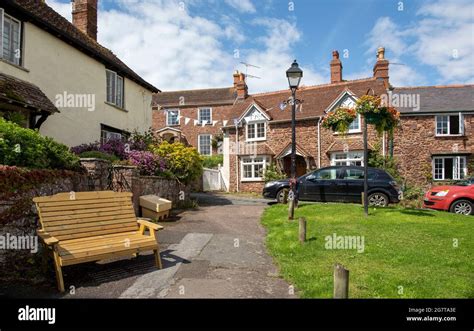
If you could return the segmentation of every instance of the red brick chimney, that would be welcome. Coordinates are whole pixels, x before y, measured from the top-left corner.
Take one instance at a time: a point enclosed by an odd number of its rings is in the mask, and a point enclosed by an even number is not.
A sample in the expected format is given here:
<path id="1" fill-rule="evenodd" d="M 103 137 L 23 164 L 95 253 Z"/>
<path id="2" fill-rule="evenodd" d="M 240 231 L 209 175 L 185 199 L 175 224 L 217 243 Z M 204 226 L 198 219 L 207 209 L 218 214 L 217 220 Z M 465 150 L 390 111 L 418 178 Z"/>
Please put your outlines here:
<path id="1" fill-rule="evenodd" d="M 73 24 L 80 30 L 95 40 L 97 40 L 97 10 L 98 0 L 72 0 L 72 12 Z"/>
<path id="2" fill-rule="evenodd" d="M 238 100 L 239 99 L 243 99 L 247 98 L 248 94 L 248 87 L 245 80 L 245 76 L 244 74 L 239 72 L 240 71 L 235 71 L 233 75 L 233 85 L 235 90 L 236 90 Z"/>
<path id="3" fill-rule="evenodd" d="M 332 54 L 333 57 L 330 63 L 331 79 L 331 83 L 337 83 L 342 82 L 342 69 L 343 67 L 341 62 L 339 58 L 339 54 L 337 50 L 333 50 Z"/>
<path id="4" fill-rule="evenodd" d="M 377 80 L 383 80 L 385 87 L 388 88 L 389 86 L 389 61 L 385 59 L 385 48 L 381 47 L 380 46 L 377 50 L 377 60 L 374 66 L 373 71 L 373 76 L 377 78 Z"/>

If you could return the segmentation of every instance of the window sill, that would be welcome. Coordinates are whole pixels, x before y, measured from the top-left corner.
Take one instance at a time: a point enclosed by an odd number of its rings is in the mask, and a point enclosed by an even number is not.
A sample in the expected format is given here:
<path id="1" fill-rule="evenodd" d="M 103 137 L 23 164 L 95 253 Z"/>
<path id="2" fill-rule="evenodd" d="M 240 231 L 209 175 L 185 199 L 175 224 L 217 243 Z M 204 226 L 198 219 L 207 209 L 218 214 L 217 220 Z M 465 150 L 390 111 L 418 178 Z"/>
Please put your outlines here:
<path id="1" fill-rule="evenodd" d="M 21 66 L 10 62 L 2 58 L 0 58 L 0 62 L 10 65 L 16 68 L 29 73 L 30 71 L 24 67 Z"/>
<path id="2" fill-rule="evenodd" d="M 336 136 L 345 135 L 355 135 L 360 134 L 363 132 L 360 130 L 356 131 L 350 131 L 345 133 L 335 132 L 332 134 Z"/>
<path id="3" fill-rule="evenodd" d="M 259 138 L 257 139 L 246 139 L 245 142 L 260 142 L 268 140 L 265 138 Z"/>
<path id="4" fill-rule="evenodd" d="M 124 112 L 128 112 L 128 110 L 124 108 L 122 108 L 112 103 L 105 101 L 104 103 L 112 107 Z"/>
<path id="5" fill-rule="evenodd" d="M 464 134 L 454 134 L 450 135 L 452 134 L 446 135 L 436 135 L 435 133 L 435 138 L 464 138 L 468 137 Z"/>
<path id="6" fill-rule="evenodd" d="M 241 182 L 263 182 L 263 178 L 260 178 L 244 179 L 242 177 Z"/>

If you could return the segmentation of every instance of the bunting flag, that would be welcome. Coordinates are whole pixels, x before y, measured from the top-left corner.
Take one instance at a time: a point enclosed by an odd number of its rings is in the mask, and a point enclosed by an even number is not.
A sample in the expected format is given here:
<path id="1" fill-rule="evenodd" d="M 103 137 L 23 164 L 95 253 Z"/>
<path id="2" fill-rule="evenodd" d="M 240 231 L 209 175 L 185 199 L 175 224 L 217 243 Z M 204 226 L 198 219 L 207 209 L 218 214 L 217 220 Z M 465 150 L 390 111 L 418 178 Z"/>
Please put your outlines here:
<path id="1" fill-rule="evenodd" d="M 194 121 L 193 119 L 194 125 L 195 126 L 199 124 L 199 121 L 195 119 Z"/>
<path id="2" fill-rule="evenodd" d="M 178 115 L 177 118 L 179 122 L 180 120 L 183 116 L 179 115 Z"/>
<path id="3" fill-rule="evenodd" d="M 185 125 L 187 125 L 191 119 L 187 117 L 185 117 Z"/>
<path id="4" fill-rule="evenodd" d="M 224 120 L 222 121 L 223 123 L 224 128 L 225 127 L 228 121 L 229 120 Z"/>
<path id="5" fill-rule="evenodd" d="M 201 125 L 202 123 L 202 127 L 203 127 L 207 124 L 207 120 L 202 120 Z"/>
<path id="6" fill-rule="evenodd" d="M 212 126 L 215 126 L 218 122 L 219 121 L 215 120 L 212 122 Z"/>

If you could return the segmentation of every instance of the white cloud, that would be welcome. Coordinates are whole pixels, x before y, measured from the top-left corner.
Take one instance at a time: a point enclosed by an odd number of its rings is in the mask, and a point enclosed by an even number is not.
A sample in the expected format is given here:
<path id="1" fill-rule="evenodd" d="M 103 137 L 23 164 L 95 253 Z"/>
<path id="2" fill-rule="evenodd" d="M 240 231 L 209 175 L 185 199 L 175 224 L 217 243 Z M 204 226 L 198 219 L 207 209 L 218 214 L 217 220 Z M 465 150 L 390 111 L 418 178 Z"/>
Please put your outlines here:
<path id="1" fill-rule="evenodd" d="M 390 68 L 390 79 L 392 84 L 396 86 L 409 85 L 419 85 L 426 84 L 426 78 L 414 68 L 414 65 L 425 65 L 438 73 L 440 78 L 435 84 L 474 83 L 474 22 L 470 0 L 444 0 L 426 4 L 420 8 L 417 14 L 419 19 L 415 24 L 404 26 L 396 25 L 389 16 L 379 18 L 370 32 L 366 43 L 368 47 L 367 54 L 371 54 L 367 63 L 373 62 L 375 51 L 378 46 L 384 46 L 388 52 L 387 56 L 393 64 Z"/>
<path id="2" fill-rule="evenodd" d="M 261 67 L 256 74 L 262 79 L 251 79 L 249 86 L 254 91 L 267 91 L 285 89 L 289 88 L 285 72 L 289 68 L 295 57 L 292 51 L 294 44 L 300 40 L 301 34 L 298 30 L 295 24 L 282 19 L 255 19 L 252 23 L 258 26 L 263 26 L 266 30 L 266 35 L 261 37 L 258 41 L 263 45 L 262 49 L 254 49 L 249 51 L 246 57 L 246 62 L 257 65 Z M 321 74 L 315 71 L 310 67 L 301 66 L 304 73 L 302 84 L 309 85 L 319 84 L 325 81 Z"/>
<path id="3" fill-rule="evenodd" d="M 424 64 L 432 66 L 438 71 L 445 83 L 474 83 L 474 18 L 472 8 L 472 3 L 469 1 L 440 1 L 423 6 L 418 13 L 420 16 L 424 17 L 413 31 L 417 38 L 417 42 L 414 46 L 414 51 L 419 61 Z"/>
<path id="4" fill-rule="evenodd" d="M 169 1 L 149 0 L 137 1 L 130 7 L 130 0 L 117 0 L 118 9 L 105 10 L 101 6 L 98 16 L 98 39 L 101 44 L 109 48 L 123 61 L 148 81 L 164 91 L 186 89 L 231 86 L 233 70 L 242 69 L 241 60 L 263 68 L 254 74 L 262 77 L 262 79 L 248 79 L 250 93 L 288 88 L 285 72 L 291 64 L 294 58 L 292 47 L 301 37 L 296 25 L 285 20 L 262 18 L 253 21 L 254 26 L 263 27 L 263 34 L 252 41 L 252 48 L 240 44 L 245 41 L 246 37 L 237 19 L 221 15 L 215 22 L 199 16 L 191 15 L 189 7 L 193 4 L 187 1 L 185 7 L 180 6 L 180 1 Z M 303 67 L 304 73 L 303 83 L 308 85 L 323 82 L 321 76 L 310 68 Z M 64 16 L 70 15 L 71 8 L 69 4 L 63 4 L 48 0 L 49 4 Z M 239 1 L 241 8 L 250 9 L 251 2 Z M 240 57 L 234 58 L 234 49 L 239 49 Z"/>
<path id="5" fill-rule="evenodd" d="M 240 12 L 249 13 L 255 13 L 256 9 L 251 0 L 225 0 L 226 3 Z"/>

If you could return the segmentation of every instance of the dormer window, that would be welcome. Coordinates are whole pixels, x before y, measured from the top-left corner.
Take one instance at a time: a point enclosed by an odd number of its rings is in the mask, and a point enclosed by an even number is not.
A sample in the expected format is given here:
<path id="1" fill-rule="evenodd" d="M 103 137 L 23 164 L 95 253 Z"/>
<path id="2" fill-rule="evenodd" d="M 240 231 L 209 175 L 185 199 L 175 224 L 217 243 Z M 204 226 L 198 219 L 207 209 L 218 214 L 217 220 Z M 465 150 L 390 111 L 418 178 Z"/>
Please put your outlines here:
<path id="1" fill-rule="evenodd" d="M 16 65 L 20 65 L 21 53 L 21 22 L 3 12 L 5 11 L 0 7 L 0 36 L 1 34 L 0 43 L 0 58 L 1 58 L 11 63 Z"/>
<path id="2" fill-rule="evenodd" d="M 249 141 L 255 141 L 266 140 L 266 125 L 265 121 L 261 121 L 257 122 L 251 122 L 247 123 L 246 128 L 246 140 Z"/>

